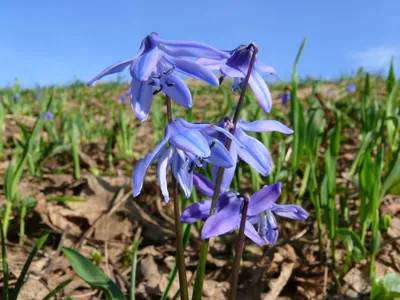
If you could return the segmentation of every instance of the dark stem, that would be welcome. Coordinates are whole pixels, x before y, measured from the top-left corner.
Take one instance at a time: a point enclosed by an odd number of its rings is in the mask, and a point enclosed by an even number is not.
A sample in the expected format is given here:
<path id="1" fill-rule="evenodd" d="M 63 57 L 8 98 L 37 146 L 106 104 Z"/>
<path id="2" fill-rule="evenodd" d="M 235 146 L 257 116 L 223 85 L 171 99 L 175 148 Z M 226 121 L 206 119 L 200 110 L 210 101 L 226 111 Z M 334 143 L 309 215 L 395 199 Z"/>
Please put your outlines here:
<path id="1" fill-rule="evenodd" d="M 244 234 L 246 222 L 248 207 L 250 199 L 246 194 L 244 200 L 244 204 L 242 212 L 241 220 L 238 237 L 235 249 L 235 256 L 234 263 L 232 269 L 232 274 L 230 290 L 229 296 L 229 300 L 236 300 L 236 293 L 237 289 L 239 272 L 240 268 L 240 264 L 243 252 L 244 244 Z"/>
<path id="2" fill-rule="evenodd" d="M 205 273 L 205 269 L 207 254 L 208 252 L 209 240 L 203 240 L 202 247 L 200 255 L 199 264 L 197 268 L 196 278 L 194 287 L 192 300 L 200 300 L 201 298 L 203 287 Z M 235 133 L 236 127 L 241 109 L 243 104 L 244 98 L 253 66 L 254 65 L 256 56 L 258 51 L 258 47 L 253 43 L 247 46 L 253 49 L 252 57 L 249 64 L 249 68 L 244 81 L 242 89 L 234 115 L 233 120 L 233 127 L 230 132 L 233 134 Z M 210 211 L 210 216 L 214 214 L 217 202 L 220 192 L 222 180 L 224 173 L 224 168 L 219 168 L 217 176 L 216 181 L 215 187 L 212 199 L 212 203 Z M 229 151 L 232 142 L 228 137 L 225 144 L 226 149 Z"/>
<path id="3" fill-rule="evenodd" d="M 177 250 L 176 257 L 178 265 L 179 280 L 180 286 L 180 294 L 182 300 L 187 300 L 189 299 L 187 286 L 186 271 L 184 257 L 184 250 L 182 236 L 180 218 L 180 212 L 178 194 L 178 189 L 177 182 L 175 178 L 171 172 L 172 191 L 174 210 L 175 231 L 176 237 L 176 248 Z M 168 123 L 172 123 L 172 111 L 171 98 L 166 94 L 166 101 L 167 111 Z"/>

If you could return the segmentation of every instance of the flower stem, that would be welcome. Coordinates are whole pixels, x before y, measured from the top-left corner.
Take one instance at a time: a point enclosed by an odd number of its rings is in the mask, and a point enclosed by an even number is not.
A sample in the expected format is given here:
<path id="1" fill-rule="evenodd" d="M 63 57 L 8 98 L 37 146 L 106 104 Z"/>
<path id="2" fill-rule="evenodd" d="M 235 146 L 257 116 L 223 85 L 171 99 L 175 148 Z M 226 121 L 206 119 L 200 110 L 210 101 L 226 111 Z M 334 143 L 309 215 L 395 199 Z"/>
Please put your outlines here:
<path id="1" fill-rule="evenodd" d="M 244 234 L 246 222 L 248 207 L 250 199 L 246 194 L 244 200 L 244 204 L 242 212 L 241 220 L 238 237 L 235 249 L 235 256 L 234 263 L 232 269 L 231 285 L 230 287 L 229 300 L 236 300 L 236 293 L 237 289 L 239 272 L 240 268 L 240 262 L 242 257 L 244 245 Z"/>
<path id="2" fill-rule="evenodd" d="M 203 241 L 198 265 L 192 300 L 201 300 L 204 279 L 205 269 L 209 243 L 207 239 Z M 248 45 L 249 50 L 251 47 L 253 50 L 252 56 L 250 61 L 248 70 L 243 84 L 242 91 L 239 98 L 234 115 L 233 120 L 233 127 L 230 132 L 234 135 L 239 117 L 240 112 L 243 104 L 244 98 L 250 77 L 258 50 L 258 47 L 253 43 Z M 217 202 L 221 187 L 223 177 L 225 168 L 219 168 L 216 180 L 212 201 L 210 212 L 210 216 L 214 214 Z M 228 137 L 225 144 L 226 149 L 229 151 L 232 141 Z"/>
<path id="3" fill-rule="evenodd" d="M 177 182 L 173 174 L 171 174 L 172 186 L 172 191 L 174 210 L 174 214 L 175 228 L 177 256 L 176 261 L 177 259 L 179 278 L 181 300 L 187 300 L 189 299 L 187 286 L 186 271 L 185 263 L 184 258 L 184 250 L 182 236 L 180 218 L 180 212 L 178 194 L 178 189 Z M 167 111 L 168 123 L 172 123 L 172 111 L 171 98 L 166 94 L 166 103 Z"/>

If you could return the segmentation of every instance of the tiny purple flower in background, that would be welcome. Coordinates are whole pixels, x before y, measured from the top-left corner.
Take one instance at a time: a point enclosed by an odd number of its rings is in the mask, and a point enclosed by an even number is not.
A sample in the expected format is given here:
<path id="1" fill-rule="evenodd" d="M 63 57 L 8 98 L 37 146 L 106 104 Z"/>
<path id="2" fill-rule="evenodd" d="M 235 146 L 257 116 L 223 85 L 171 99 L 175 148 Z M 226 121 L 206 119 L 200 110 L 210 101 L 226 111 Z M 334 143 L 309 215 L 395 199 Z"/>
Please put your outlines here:
<path id="1" fill-rule="evenodd" d="M 126 96 L 125 95 L 121 95 L 119 98 L 119 103 L 124 104 L 126 103 Z"/>
<path id="2" fill-rule="evenodd" d="M 166 127 L 164 140 L 151 152 L 144 157 L 136 166 L 133 175 L 134 196 L 136 197 L 141 191 L 145 174 L 148 168 L 152 162 L 159 158 L 158 167 L 158 177 L 162 193 L 166 202 L 169 198 L 166 176 L 169 165 L 172 165 L 172 172 L 182 188 L 187 198 L 191 196 L 193 181 L 193 170 L 195 166 L 202 167 L 204 161 L 220 167 L 227 168 L 233 165 L 232 159 L 225 147 L 220 141 L 208 134 L 211 133 L 219 132 L 232 139 L 239 147 L 243 147 L 239 141 L 226 130 L 213 124 L 191 124 L 182 119 L 176 119 Z M 166 148 L 168 140 L 170 143 L 170 147 Z"/>
<path id="3" fill-rule="evenodd" d="M 138 53 L 131 59 L 121 62 L 106 69 L 97 76 L 87 83 L 92 85 L 104 76 L 124 71 L 130 68 L 130 73 L 132 78 L 129 93 L 132 108 L 135 114 L 142 122 L 146 120 L 148 116 L 152 102 L 153 96 L 161 91 L 170 96 L 175 102 L 186 107 L 192 107 L 192 98 L 189 90 L 184 81 L 179 77 L 174 74 L 175 71 L 180 73 L 208 83 L 214 86 L 219 86 L 218 80 L 210 70 L 192 60 L 182 57 L 188 57 L 218 59 L 222 59 L 230 56 L 225 52 L 214 48 L 205 44 L 194 42 L 180 42 L 163 40 L 159 38 L 157 33 L 151 33 L 142 42 Z"/>
<path id="4" fill-rule="evenodd" d="M 346 92 L 349 93 L 354 93 L 356 90 L 356 84 L 354 83 L 352 83 L 346 86 Z"/>
<path id="5" fill-rule="evenodd" d="M 20 100 L 20 95 L 17 93 L 16 92 L 13 96 L 13 99 L 15 102 L 19 102 Z"/>
<path id="6" fill-rule="evenodd" d="M 281 183 L 277 183 L 271 185 L 265 186 L 250 197 L 250 202 L 248 208 L 247 218 L 245 228 L 245 235 L 260 246 L 266 243 L 272 244 L 277 241 L 279 233 L 278 231 L 279 227 L 275 218 L 274 214 L 284 217 L 299 220 L 304 220 L 308 217 L 308 213 L 301 207 L 294 205 L 279 205 L 275 203 L 281 193 Z M 202 232 L 202 239 L 206 239 L 234 231 L 234 230 L 239 229 L 241 216 L 240 214 L 243 207 L 244 196 L 234 191 L 220 193 L 218 200 L 215 214 L 209 217 L 212 200 L 204 200 L 193 204 L 184 210 L 181 217 L 181 222 L 188 224 L 192 224 L 198 220 L 205 220 Z M 196 188 L 207 196 L 212 197 L 214 187 L 212 183 L 202 175 L 196 174 L 194 182 Z M 253 226 L 257 224 L 257 230 Z"/>
<path id="7" fill-rule="evenodd" d="M 47 111 L 45 115 L 45 119 L 50 121 L 53 120 L 54 116 L 52 112 L 48 111 Z"/>
<path id="8" fill-rule="evenodd" d="M 212 70 L 220 70 L 223 79 L 226 76 L 233 78 L 234 82 L 231 89 L 233 93 L 235 93 L 242 88 L 244 80 L 248 70 L 253 50 L 245 45 L 242 45 L 231 51 L 224 51 L 231 56 L 222 60 L 220 60 L 201 58 L 196 61 Z M 259 73 L 263 73 L 276 74 L 276 72 L 273 68 L 262 63 L 256 60 L 255 64 L 250 76 L 249 83 L 260 105 L 265 112 L 270 112 L 272 105 L 272 100 L 270 92 L 266 83 Z"/>
<path id="9" fill-rule="evenodd" d="M 240 148 L 234 143 L 232 144 L 229 152 L 234 163 L 232 167 L 225 169 L 223 182 L 231 182 L 235 172 L 236 167 L 239 157 L 265 177 L 270 173 L 272 167 L 272 159 L 268 150 L 265 145 L 252 136 L 246 134 L 245 131 L 254 132 L 272 132 L 276 131 L 285 134 L 292 134 L 293 130 L 276 120 L 262 120 L 250 122 L 240 120 L 237 124 L 234 136 L 244 147 Z M 217 125 L 221 127 L 229 130 L 234 126 L 230 118 L 226 118 Z M 214 166 L 212 170 L 214 177 L 218 171 L 218 167 Z M 219 137 L 222 143 L 226 141 L 225 137 L 220 135 Z"/>
<path id="10" fill-rule="evenodd" d="M 284 91 L 286 92 L 281 93 L 278 95 L 278 99 L 280 99 L 281 100 L 283 105 L 286 105 L 290 100 L 290 92 L 288 91 Z"/>

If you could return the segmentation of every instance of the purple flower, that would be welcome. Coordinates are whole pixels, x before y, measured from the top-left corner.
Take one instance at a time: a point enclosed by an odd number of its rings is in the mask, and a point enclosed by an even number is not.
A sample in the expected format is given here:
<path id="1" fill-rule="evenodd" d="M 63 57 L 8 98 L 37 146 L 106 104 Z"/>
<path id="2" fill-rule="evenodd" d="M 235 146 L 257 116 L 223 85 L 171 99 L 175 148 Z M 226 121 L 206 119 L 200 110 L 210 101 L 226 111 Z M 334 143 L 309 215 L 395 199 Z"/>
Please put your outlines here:
<path id="1" fill-rule="evenodd" d="M 282 104 L 285 105 L 290 101 L 290 92 L 288 91 L 284 91 L 286 92 L 281 93 L 278 95 L 278 99 L 281 99 L 282 100 Z"/>
<path id="2" fill-rule="evenodd" d="M 176 119 L 166 127 L 164 140 L 151 152 L 144 157 L 136 166 L 133 175 L 134 196 L 138 196 L 142 188 L 144 178 L 146 171 L 152 162 L 159 158 L 158 167 L 158 177 L 162 193 L 166 202 L 169 200 L 167 185 L 166 174 L 170 164 L 172 167 L 172 173 L 179 183 L 185 193 L 186 197 L 190 197 L 193 183 L 193 170 L 195 166 L 202 167 L 204 161 L 220 167 L 227 168 L 233 165 L 232 159 L 225 147 L 220 141 L 207 134 L 210 133 L 219 132 L 230 138 L 241 147 L 243 147 L 239 141 L 226 130 L 213 124 L 191 124 L 182 119 Z M 168 140 L 170 143 L 170 147 L 166 148 Z"/>
<path id="3" fill-rule="evenodd" d="M 198 59 L 197 62 L 207 67 L 212 70 L 220 70 L 223 79 L 226 76 L 233 78 L 234 82 L 231 89 L 233 93 L 235 93 L 242 88 L 249 66 L 253 50 L 245 45 L 242 45 L 231 51 L 224 51 L 231 56 L 222 60 L 218 60 L 203 58 Z M 264 73 L 275 74 L 276 72 L 273 68 L 262 63 L 256 60 L 249 79 L 249 83 L 260 105 L 265 112 L 270 112 L 272 104 L 272 100 L 270 92 L 266 83 L 259 73 Z"/>
<path id="4" fill-rule="evenodd" d="M 87 83 L 92 85 L 101 78 L 107 75 L 121 72 L 129 68 L 132 79 L 129 92 L 132 107 L 136 116 L 143 122 L 147 119 L 152 102 L 153 96 L 161 91 L 170 96 L 175 102 L 186 107 L 192 107 L 192 98 L 189 90 L 184 81 L 179 77 L 174 74 L 174 71 L 206 82 L 215 86 L 219 84 L 217 79 L 213 73 L 208 69 L 192 60 L 183 57 L 222 59 L 229 56 L 229 54 L 202 43 L 194 42 L 180 42 L 163 40 L 159 38 L 157 33 L 151 33 L 142 42 L 138 53 L 132 58 L 114 65 L 106 69 L 97 76 Z"/>
<path id="5" fill-rule="evenodd" d="M 13 96 L 13 99 L 15 102 L 19 102 L 20 100 L 20 95 L 17 93 L 16 92 Z"/>
<path id="6" fill-rule="evenodd" d="M 52 112 L 48 111 L 47 111 L 45 115 L 45 119 L 50 121 L 53 120 L 54 116 Z"/>
<path id="7" fill-rule="evenodd" d="M 346 86 L 346 92 L 349 93 L 354 93 L 356 90 L 356 84 L 354 83 L 352 83 Z"/>
<path id="8" fill-rule="evenodd" d="M 244 147 L 240 148 L 233 142 L 230 148 L 230 154 L 234 163 L 232 167 L 226 168 L 224 173 L 223 184 L 226 184 L 231 182 L 234 175 L 237 163 L 239 157 L 265 177 L 270 173 L 272 167 L 272 159 L 270 153 L 263 143 L 262 143 L 255 138 L 246 134 L 245 131 L 256 132 L 271 132 L 275 131 L 287 134 L 292 134 L 294 131 L 278 121 L 272 120 L 261 120 L 250 122 L 240 120 L 237 124 L 234 137 L 242 143 Z M 228 118 L 226 118 L 218 124 L 219 126 L 228 130 L 233 127 L 233 122 Z M 226 140 L 225 136 L 220 135 L 219 138 L 223 144 Z M 218 172 L 218 167 L 214 166 L 212 171 L 214 175 Z"/>
<path id="9" fill-rule="evenodd" d="M 274 214 L 288 218 L 299 220 L 303 220 L 308 217 L 308 213 L 301 207 L 294 205 L 279 205 L 275 203 L 281 193 L 281 183 L 274 184 L 265 186 L 250 197 L 250 200 L 245 228 L 245 235 L 260 246 L 266 243 L 272 244 L 277 241 L 279 233 L 278 231 L 279 227 L 275 218 Z M 209 217 L 211 205 L 211 200 L 204 200 L 193 204 L 183 211 L 181 218 L 182 222 L 188 224 L 194 223 L 198 220 L 206 220 L 202 230 L 202 239 L 206 239 L 234 231 L 234 230 L 239 229 L 241 216 L 240 214 L 243 207 L 244 197 L 240 194 L 234 191 L 220 193 L 218 200 L 215 214 Z M 214 185 L 203 176 L 196 174 L 194 182 L 196 187 L 208 197 L 212 197 Z M 257 225 L 257 231 L 254 226 Z"/>
<path id="10" fill-rule="evenodd" d="M 125 95 L 121 95 L 119 99 L 119 103 L 124 104 L 126 103 L 126 96 Z"/>

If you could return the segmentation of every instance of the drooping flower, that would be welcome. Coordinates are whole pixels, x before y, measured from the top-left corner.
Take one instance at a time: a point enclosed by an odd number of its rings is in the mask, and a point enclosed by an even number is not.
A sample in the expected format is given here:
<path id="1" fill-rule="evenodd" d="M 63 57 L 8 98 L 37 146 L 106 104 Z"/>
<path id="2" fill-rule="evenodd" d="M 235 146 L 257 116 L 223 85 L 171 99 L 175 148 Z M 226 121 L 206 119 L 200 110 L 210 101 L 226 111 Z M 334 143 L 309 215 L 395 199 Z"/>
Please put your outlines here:
<path id="1" fill-rule="evenodd" d="M 278 95 L 278 99 L 280 99 L 281 100 L 283 105 L 285 105 L 289 102 L 291 97 L 290 92 L 290 87 L 286 86 L 283 92 Z"/>
<path id="2" fill-rule="evenodd" d="M 151 33 L 142 42 L 138 53 L 132 58 L 109 67 L 87 83 L 92 85 L 104 76 L 124 71 L 130 68 L 130 73 L 132 78 L 129 93 L 132 107 L 136 115 L 142 122 L 147 119 L 150 109 L 153 96 L 161 91 L 168 95 L 176 102 L 186 107 L 191 107 L 192 103 L 192 98 L 188 88 L 182 79 L 174 74 L 174 70 L 180 73 L 208 83 L 215 86 L 219 84 L 217 78 L 210 70 L 194 61 L 183 57 L 222 59 L 229 56 L 228 54 L 205 44 L 194 42 L 182 42 L 163 40 L 159 38 L 157 33 Z"/>
<path id="3" fill-rule="evenodd" d="M 289 128 L 280 122 L 275 120 L 261 120 L 250 122 L 240 120 L 237 124 L 234 136 L 245 146 L 239 149 L 234 142 L 231 146 L 229 151 L 234 164 L 231 168 L 226 168 L 224 173 L 223 182 L 231 182 L 234 175 L 238 160 L 238 156 L 248 164 L 259 172 L 261 175 L 266 176 L 271 172 L 272 166 L 272 158 L 266 146 L 255 138 L 246 134 L 245 131 L 256 132 L 271 132 L 276 131 L 285 134 L 292 134 L 293 130 Z M 234 126 L 230 118 L 226 118 L 218 124 L 229 131 Z M 218 167 L 214 165 L 213 170 L 214 178 L 218 171 Z M 219 137 L 222 143 L 225 143 L 226 139 L 225 137 L 220 135 Z"/>
<path id="4" fill-rule="evenodd" d="M 346 92 L 349 93 L 354 93 L 356 90 L 356 85 L 355 83 L 351 83 L 347 85 L 346 88 Z"/>
<path id="5" fill-rule="evenodd" d="M 119 103 L 124 104 L 126 103 L 126 96 L 125 95 L 121 95 L 119 98 Z"/>
<path id="6" fill-rule="evenodd" d="M 20 94 L 16 93 L 14 95 L 13 93 L 13 98 L 14 102 L 19 102 L 20 100 Z"/>
<path id="7" fill-rule="evenodd" d="M 301 207 L 294 205 L 279 205 L 275 203 L 281 193 L 281 183 L 274 184 L 265 186 L 250 197 L 245 228 L 245 235 L 260 246 L 267 243 L 272 244 L 277 241 L 279 232 L 279 227 L 275 218 L 274 213 L 280 216 L 297 220 L 303 220 L 308 217 L 308 213 Z M 205 220 L 201 235 L 202 239 L 206 239 L 234 231 L 239 229 L 244 200 L 244 196 L 234 191 L 220 193 L 216 207 L 216 213 L 209 217 L 211 206 L 211 200 L 204 200 L 193 204 L 184 210 L 181 217 L 181 222 L 188 224 L 192 224 L 198 220 Z M 212 197 L 214 185 L 203 176 L 196 175 L 195 186 L 208 197 Z M 257 224 L 257 230 L 253 226 Z"/>
<path id="8" fill-rule="evenodd" d="M 166 127 L 164 140 L 151 152 L 144 157 L 136 166 L 133 174 L 134 196 L 136 197 L 141 191 L 146 171 L 152 162 L 159 158 L 158 167 L 158 177 L 162 193 L 166 202 L 169 200 L 169 196 L 166 176 L 168 167 L 172 165 L 172 173 L 185 193 L 186 197 L 190 197 L 193 183 L 193 170 L 195 166 L 202 167 L 204 161 L 220 167 L 227 168 L 233 165 L 232 159 L 225 147 L 219 140 L 207 134 L 210 132 L 219 132 L 232 139 L 239 147 L 243 147 L 239 141 L 226 130 L 213 124 L 191 124 L 182 119 L 176 119 Z M 168 140 L 170 143 L 170 147 L 166 147 Z"/>
<path id="9" fill-rule="evenodd" d="M 47 111 L 45 115 L 45 119 L 49 121 L 53 120 L 54 116 L 52 112 L 48 111 Z"/>
<path id="10" fill-rule="evenodd" d="M 235 93 L 242 88 L 249 66 L 253 52 L 252 48 L 244 45 L 242 45 L 231 51 L 225 51 L 225 53 L 229 54 L 229 58 L 219 60 L 203 58 L 198 59 L 197 62 L 207 67 L 212 70 L 219 70 L 222 75 L 222 79 L 226 76 L 233 78 L 234 82 L 231 89 L 233 93 Z M 249 83 L 260 105 L 265 112 L 270 112 L 272 105 L 272 101 L 271 94 L 267 85 L 263 78 L 261 77 L 260 73 L 276 74 L 276 72 L 273 68 L 262 63 L 256 60 L 249 79 Z"/>

